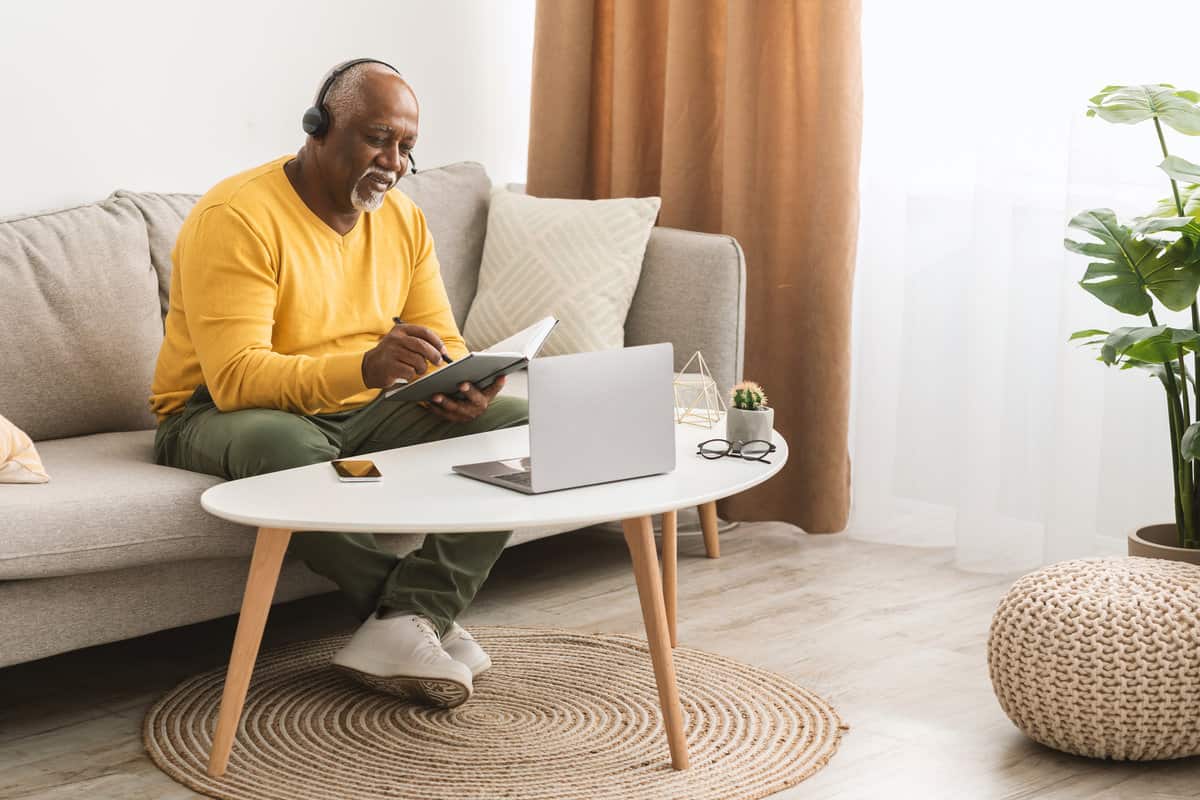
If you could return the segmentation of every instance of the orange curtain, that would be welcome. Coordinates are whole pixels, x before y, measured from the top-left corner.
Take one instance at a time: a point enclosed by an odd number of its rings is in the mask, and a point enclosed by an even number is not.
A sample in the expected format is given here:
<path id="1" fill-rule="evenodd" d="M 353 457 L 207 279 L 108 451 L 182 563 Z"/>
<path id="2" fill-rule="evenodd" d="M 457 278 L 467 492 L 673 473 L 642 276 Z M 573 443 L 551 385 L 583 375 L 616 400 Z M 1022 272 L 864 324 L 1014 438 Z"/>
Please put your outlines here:
<path id="1" fill-rule="evenodd" d="M 748 258 L 746 377 L 764 384 L 791 452 L 781 476 L 721 504 L 727 519 L 784 519 L 814 533 L 842 530 L 848 520 L 850 493 L 847 444 L 850 365 L 850 309 L 858 214 L 857 188 L 861 124 L 860 0 L 538 0 L 527 187 L 532 195 L 583 198 L 662 195 L 661 225 L 734 235 Z"/>

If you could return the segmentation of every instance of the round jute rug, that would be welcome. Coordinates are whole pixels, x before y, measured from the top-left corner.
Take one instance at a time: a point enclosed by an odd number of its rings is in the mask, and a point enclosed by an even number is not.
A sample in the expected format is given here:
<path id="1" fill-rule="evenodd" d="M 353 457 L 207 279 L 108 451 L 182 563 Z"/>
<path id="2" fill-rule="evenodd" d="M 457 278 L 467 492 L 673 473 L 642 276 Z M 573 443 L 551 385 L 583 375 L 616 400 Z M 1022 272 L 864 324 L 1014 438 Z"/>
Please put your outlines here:
<path id="1" fill-rule="evenodd" d="M 541 628 L 472 627 L 494 666 L 476 680 L 474 697 L 456 709 L 430 709 L 367 690 L 328 667 L 330 658 L 348 637 L 338 636 L 293 645 L 259 656 L 226 776 L 208 778 L 206 768 L 224 677 L 223 668 L 197 676 L 174 688 L 147 713 L 143 739 L 154 762 L 171 777 L 194 790 L 224 800 L 468 800 L 630 800 L 674 798 L 693 800 L 754 800 L 796 784 L 823 767 L 835 753 L 845 726 L 828 702 L 779 675 L 683 646 L 675 650 L 675 663 L 685 719 L 691 769 L 672 771 L 647 644 L 627 635 L 585 634 Z"/>

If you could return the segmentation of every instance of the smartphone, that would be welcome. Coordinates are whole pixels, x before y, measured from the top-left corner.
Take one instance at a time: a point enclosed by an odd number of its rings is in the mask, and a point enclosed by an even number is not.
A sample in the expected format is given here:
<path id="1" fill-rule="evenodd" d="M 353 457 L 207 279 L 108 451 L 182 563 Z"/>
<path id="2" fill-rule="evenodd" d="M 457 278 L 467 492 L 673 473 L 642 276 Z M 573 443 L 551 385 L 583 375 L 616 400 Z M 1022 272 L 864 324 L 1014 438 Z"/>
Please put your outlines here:
<path id="1" fill-rule="evenodd" d="M 382 480 L 382 474 L 372 460 L 333 460 L 331 463 L 337 474 L 340 481 L 345 482 L 377 482 Z"/>

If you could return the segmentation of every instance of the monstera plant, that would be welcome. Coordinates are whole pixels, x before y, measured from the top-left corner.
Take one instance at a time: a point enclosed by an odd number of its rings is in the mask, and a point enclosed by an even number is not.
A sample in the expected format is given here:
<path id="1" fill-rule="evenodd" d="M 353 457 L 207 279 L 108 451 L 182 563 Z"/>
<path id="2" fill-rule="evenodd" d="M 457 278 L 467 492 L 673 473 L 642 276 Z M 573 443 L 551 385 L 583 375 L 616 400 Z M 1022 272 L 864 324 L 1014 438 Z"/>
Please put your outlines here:
<path id="1" fill-rule="evenodd" d="M 1200 311 L 1196 295 L 1200 284 L 1200 166 L 1169 153 L 1163 125 L 1188 136 L 1200 135 L 1200 93 L 1178 89 L 1168 84 L 1108 86 L 1091 98 L 1087 114 L 1115 124 L 1152 123 L 1163 160 L 1158 165 L 1169 181 L 1171 194 L 1143 216 L 1122 222 L 1110 208 L 1091 209 L 1078 213 L 1068 225 L 1082 240 L 1065 239 L 1067 249 L 1092 259 L 1079 285 L 1107 305 L 1144 322 L 1110 331 L 1091 329 L 1074 333 L 1071 338 L 1099 347 L 1099 359 L 1108 365 L 1146 370 L 1160 381 L 1165 393 L 1171 449 L 1175 523 L 1170 532 L 1171 544 L 1200 553 L 1200 461 L 1200 387 L 1195 383 L 1200 372 Z M 1190 325 L 1180 328 L 1160 321 L 1155 303 L 1173 312 L 1190 312 Z"/>

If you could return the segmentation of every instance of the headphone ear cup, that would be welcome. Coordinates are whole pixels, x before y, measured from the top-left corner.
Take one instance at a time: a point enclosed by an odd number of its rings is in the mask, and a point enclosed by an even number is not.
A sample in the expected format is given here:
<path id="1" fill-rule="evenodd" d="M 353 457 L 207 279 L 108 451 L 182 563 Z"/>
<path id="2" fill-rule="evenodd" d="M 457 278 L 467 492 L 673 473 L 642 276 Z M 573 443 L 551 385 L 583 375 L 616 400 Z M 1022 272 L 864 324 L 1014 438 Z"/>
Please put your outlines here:
<path id="1" fill-rule="evenodd" d="M 324 134 L 328 127 L 328 118 L 326 113 L 322 107 L 316 106 L 312 106 L 305 111 L 302 120 L 302 128 L 309 136 L 318 137 Z"/>

